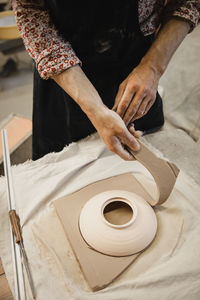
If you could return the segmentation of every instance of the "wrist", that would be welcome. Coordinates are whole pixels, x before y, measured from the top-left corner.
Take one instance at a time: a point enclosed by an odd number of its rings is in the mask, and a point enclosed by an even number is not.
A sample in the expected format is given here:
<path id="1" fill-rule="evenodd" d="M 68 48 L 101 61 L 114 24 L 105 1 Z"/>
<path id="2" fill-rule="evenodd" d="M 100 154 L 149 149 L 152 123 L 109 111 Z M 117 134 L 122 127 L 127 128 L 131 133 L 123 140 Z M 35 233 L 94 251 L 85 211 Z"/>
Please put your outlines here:
<path id="1" fill-rule="evenodd" d="M 94 106 L 93 105 L 87 108 L 87 112 L 86 110 L 85 112 L 90 120 L 96 128 L 103 125 L 104 122 L 103 119 L 108 114 L 109 108 L 102 103 L 104 102 L 98 103 L 100 102 L 96 102 Z"/>
<path id="2" fill-rule="evenodd" d="M 151 67 L 157 75 L 161 77 L 165 71 L 174 53 L 185 37 L 189 31 L 190 27 L 189 28 L 189 23 L 179 18 L 172 17 L 165 22 L 160 28 L 153 43 L 141 62 Z"/>
<path id="3" fill-rule="evenodd" d="M 151 55 L 151 53 L 150 53 L 143 57 L 142 61 L 141 59 L 141 64 L 145 65 L 145 66 L 151 70 L 158 79 L 162 76 L 165 71 L 167 67 L 167 65 L 164 60 L 160 60 L 156 57 L 159 57 L 158 51 L 157 55 Z"/>

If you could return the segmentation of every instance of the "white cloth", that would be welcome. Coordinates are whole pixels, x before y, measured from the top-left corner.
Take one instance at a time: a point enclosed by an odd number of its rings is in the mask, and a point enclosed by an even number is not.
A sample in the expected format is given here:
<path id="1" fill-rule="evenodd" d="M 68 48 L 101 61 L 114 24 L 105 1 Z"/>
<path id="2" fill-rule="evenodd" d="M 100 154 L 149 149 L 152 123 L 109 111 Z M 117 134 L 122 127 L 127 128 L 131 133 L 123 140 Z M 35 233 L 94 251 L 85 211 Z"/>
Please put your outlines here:
<path id="1" fill-rule="evenodd" d="M 72 144 L 59 153 L 50 154 L 35 162 L 30 161 L 24 164 L 12 167 L 13 178 L 15 190 L 16 208 L 23 226 L 24 243 L 30 264 L 37 296 L 37 300 L 64 300 L 68 299 L 79 300 L 127 300 L 146 299 L 150 300 L 163 299 L 198 300 L 200 293 L 200 257 L 199 253 L 200 235 L 200 188 L 181 171 L 172 194 L 167 202 L 156 210 L 159 229 L 155 241 L 121 276 L 105 289 L 94 293 L 90 291 L 64 233 L 63 229 L 52 204 L 55 199 L 71 193 L 92 182 L 115 175 L 131 172 L 153 193 L 154 183 L 148 172 L 137 161 L 126 162 L 107 150 L 96 133 L 86 139 L 77 143 Z M 13 291 L 13 278 L 10 247 L 5 178 L 1 177 L 0 185 L 0 254 L 10 286 Z M 27 283 L 27 292 L 30 296 L 29 288 Z"/>

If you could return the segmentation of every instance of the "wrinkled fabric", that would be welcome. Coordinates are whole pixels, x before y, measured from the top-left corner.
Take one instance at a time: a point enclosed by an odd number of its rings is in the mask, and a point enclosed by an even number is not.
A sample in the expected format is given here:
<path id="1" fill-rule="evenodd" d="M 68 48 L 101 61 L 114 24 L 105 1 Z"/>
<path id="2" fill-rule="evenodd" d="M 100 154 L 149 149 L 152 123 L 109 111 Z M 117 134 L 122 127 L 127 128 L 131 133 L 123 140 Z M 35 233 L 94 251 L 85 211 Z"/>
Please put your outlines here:
<path id="1" fill-rule="evenodd" d="M 126 162 L 107 150 L 97 134 L 81 141 L 70 145 L 61 152 L 48 154 L 43 158 L 34 162 L 30 161 L 20 165 L 12 167 L 12 171 L 15 191 L 16 208 L 21 220 L 25 247 L 30 264 L 37 296 L 37 300 L 42 300 L 46 299 L 53 300 L 57 299 L 62 300 L 71 299 L 80 300 L 116 300 L 129 299 L 133 300 L 144 299 L 157 299 L 198 300 L 200 292 L 200 258 L 199 254 L 200 230 L 200 223 L 199 219 L 200 207 L 199 195 L 200 189 L 187 175 L 181 172 L 171 195 L 166 203 L 155 210 L 158 221 L 158 230 L 156 238 L 150 247 L 140 255 L 138 259 L 116 280 L 106 288 L 98 292 L 91 292 L 84 278 L 65 235 L 61 224 L 53 206 L 53 201 L 63 196 L 71 193 L 90 183 L 116 175 L 131 172 L 146 188 L 153 196 L 155 192 L 155 186 L 149 173 L 136 161 Z M 13 281 L 8 222 L 5 178 L 3 176 L 0 180 L 0 254 L 10 286 L 13 292 Z M 30 292 L 27 283 L 27 292 L 30 299 Z"/>

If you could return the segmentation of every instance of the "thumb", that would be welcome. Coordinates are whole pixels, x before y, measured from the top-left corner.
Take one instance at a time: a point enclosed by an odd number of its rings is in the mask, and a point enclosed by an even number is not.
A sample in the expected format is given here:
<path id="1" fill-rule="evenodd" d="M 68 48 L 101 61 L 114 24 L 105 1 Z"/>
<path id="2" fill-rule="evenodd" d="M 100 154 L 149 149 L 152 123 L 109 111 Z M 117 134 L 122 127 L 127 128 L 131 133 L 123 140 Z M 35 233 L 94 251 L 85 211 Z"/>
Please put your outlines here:
<path id="1" fill-rule="evenodd" d="M 121 140 L 123 144 L 129 148 L 134 151 L 139 151 L 140 149 L 140 145 L 136 138 L 129 132 L 127 128 L 126 129 L 124 132 L 123 136 L 120 137 Z"/>

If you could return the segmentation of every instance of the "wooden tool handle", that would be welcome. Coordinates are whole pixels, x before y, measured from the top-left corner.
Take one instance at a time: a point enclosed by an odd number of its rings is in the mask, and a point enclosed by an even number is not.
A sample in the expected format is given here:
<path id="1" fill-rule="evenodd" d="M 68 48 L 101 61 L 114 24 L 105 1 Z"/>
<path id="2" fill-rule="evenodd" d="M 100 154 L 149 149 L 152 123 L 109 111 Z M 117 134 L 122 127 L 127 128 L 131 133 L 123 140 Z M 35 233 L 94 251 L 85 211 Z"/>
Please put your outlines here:
<path id="1" fill-rule="evenodd" d="M 10 210 L 9 213 L 10 220 L 13 232 L 16 238 L 16 243 L 18 243 L 22 241 L 23 241 L 21 230 L 20 221 L 18 215 L 16 214 L 16 210 Z"/>

